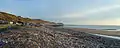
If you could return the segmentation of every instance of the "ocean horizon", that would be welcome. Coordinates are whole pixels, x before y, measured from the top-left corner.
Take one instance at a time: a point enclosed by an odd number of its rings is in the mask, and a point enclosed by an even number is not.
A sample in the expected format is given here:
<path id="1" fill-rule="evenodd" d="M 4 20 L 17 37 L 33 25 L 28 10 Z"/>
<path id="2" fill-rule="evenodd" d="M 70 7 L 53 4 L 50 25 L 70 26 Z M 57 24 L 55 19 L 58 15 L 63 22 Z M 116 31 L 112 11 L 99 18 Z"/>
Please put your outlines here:
<path id="1" fill-rule="evenodd" d="M 64 27 L 71 28 L 84 28 L 93 29 L 102 30 L 115 31 L 120 31 L 120 26 L 118 25 L 64 25 Z"/>

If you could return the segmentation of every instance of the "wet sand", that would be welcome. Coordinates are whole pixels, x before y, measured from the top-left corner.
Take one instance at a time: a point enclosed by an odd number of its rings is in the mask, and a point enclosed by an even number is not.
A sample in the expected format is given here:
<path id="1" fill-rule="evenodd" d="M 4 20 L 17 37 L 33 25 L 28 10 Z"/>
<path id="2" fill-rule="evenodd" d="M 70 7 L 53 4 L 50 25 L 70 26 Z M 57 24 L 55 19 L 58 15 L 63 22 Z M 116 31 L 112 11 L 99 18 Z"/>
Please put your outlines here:
<path id="1" fill-rule="evenodd" d="M 108 35 L 113 36 L 120 36 L 120 31 L 113 31 L 101 30 L 92 29 L 82 28 L 68 28 L 70 29 L 83 32 L 96 34 Z"/>

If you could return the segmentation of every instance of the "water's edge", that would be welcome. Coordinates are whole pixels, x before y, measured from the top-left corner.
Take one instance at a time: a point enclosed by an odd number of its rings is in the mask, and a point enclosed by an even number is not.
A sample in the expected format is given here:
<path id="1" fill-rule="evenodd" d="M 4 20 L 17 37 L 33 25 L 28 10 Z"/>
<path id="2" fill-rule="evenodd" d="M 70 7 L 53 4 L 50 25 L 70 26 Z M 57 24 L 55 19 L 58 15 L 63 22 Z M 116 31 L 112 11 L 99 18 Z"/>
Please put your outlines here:
<path id="1" fill-rule="evenodd" d="M 116 26 L 110 25 L 112 26 L 108 25 L 110 26 L 106 25 L 65 25 L 62 27 L 74 28 L 82 28 L 95 29 L 100 30 L 113 31 L 120 31 L 120 26 Z"/>

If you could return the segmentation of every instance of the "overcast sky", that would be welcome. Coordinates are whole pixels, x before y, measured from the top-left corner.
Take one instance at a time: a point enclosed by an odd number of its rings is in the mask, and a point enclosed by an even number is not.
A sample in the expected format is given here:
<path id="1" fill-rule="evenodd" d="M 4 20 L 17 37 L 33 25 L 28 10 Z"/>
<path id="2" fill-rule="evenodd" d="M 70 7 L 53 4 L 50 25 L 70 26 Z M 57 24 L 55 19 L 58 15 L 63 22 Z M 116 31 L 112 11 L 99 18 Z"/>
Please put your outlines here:
<path id="1" fill-rule="evenodd" d="M 38 19 L 42 19 L 51 21 L 60 22 L 67 24 L 71 24 L 84 25 L 120 25 L 120 0 L 0 0 L 0 11 L 2 11 L 18 15 L 25 17 L 35 18 Z"/>

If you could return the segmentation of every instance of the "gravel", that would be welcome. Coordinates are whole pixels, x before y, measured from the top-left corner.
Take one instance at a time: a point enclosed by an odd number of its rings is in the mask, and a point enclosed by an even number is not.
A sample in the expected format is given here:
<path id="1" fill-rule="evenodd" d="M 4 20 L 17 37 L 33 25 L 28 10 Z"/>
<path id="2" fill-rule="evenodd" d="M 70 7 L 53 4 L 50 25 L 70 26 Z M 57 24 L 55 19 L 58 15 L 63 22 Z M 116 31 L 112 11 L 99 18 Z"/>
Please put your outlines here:
<path id="1" fill-rule="evenodd" d="M 120 40 L 108 38 L 97 36 L 93 35 L 83 32 L 73 30 L 62 28 L 48 27 L 43 26 L 39 27 L 25 27 L 20 29 L 12 30 L 7 31 L 10 33 L 6 33 L 2 34 L 2 32 L 0 36 L 2 40 L 0 40 L 0 47 L 7 48 L 120 48 Z"/>

